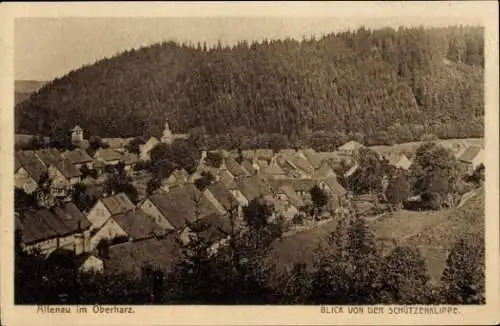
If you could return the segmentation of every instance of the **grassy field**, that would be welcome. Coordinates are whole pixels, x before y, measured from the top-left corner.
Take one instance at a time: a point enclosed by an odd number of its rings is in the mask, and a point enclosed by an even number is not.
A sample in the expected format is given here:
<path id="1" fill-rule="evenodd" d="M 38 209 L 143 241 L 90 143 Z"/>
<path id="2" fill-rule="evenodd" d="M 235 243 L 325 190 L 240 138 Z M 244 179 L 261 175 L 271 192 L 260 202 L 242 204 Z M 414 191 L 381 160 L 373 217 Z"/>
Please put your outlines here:
<path id="1" fill-rule="evenodd" d="M 420 250 L 427 263 L 430 274 L 434 281 L 438 281 L 444 267 L 449 250 L 462 234 L 467 233 L 484 232 L 484 191 L 477 191 L 479 193 L 459 208 L 443 210 L 438 212 L 423 212 L 401 211 L 375 221 L 371 225 L 381 249 L 386 253 L 397 245 L 404 245 L 417 246 Z M 315 251 L 321 243 L 325 243 L 330 233 L 335 230 L 337 222 L 331 221 L 319 227 L 299 233 L 284 239 L 275 245 L 273 252 L 276 258 L 278 270 L 291 268 L 294 263 L 305 263 L 311 265 Z"/>

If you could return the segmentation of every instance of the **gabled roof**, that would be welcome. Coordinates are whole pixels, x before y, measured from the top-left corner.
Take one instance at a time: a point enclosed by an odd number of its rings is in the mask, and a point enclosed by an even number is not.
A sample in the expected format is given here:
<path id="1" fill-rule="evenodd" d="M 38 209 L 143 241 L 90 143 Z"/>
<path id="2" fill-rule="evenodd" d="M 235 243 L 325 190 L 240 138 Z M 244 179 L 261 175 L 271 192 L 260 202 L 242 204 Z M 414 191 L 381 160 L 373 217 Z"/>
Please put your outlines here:
<path id="1" fill-rule="evenodd" d="M 134 240 L 138 240 L 148 238 L 154 235 L 164 235 L 164 229 L 158 225 L 151 219 L 140 209 L 135 209 L 115 216 L 114 215 L 113 219 L 128 236 Z"/>
<path id="2" fill-rule="evenodd" d="M 411 161 L 403 154 L 396 154 L 394 155 L 387 155 L 385 156 L 390 166 L 391 165 L 399 168 L 408 169 L 411 164 Z"/>
<path id="3" fill-rule="evenodd" d="M 231 209 L 233 205 L 231 201 L 236 201 L 236 199 L 231 193 L 229 189 L 220 182 L 210 184 L 207 188 L 222 206 L 227 210 Z"/>
<path id="4" fill-rule="evenodd" d="M 19 163 L 36 182 L 39 182 L 42 175 L 47 172 L 47 169 L 43 162 L 37 157 L 33 151 L 20 151 L 15 154 L 17 158 Z"/>
<path id="5" fill-rule="evenodd" d="M 304 155 L 309 161 L 313 166 L 316 169 L 320 168 L 322 164 L 322 160 L 319 154 L 313 149 L 306 149 L 304 150 L 303 151 Z"/>
<path id="6" fill-rule="evenodd" d="M 53 165 L 64 175 L 64 177 L 69 179 L 70 178 L 79 177 L 81 176 L 81 172 L 73 165 L 71 161 L 67 159 L 63 159 L 63 160 Z"/>
<path id="7" fill-rule="evenodd" d="M 170 271 L 174 263 L 181 253 L 180 245 L 174 232 L 161 239 L 150 239 L 134 242 L 127 242 L 109 247 L 109 261 L 107 261 L 106 268 L 115 273 L 132 273 L 137 276 L 140 276 L 142 272 L 142 267 L 147 265 L 155 268 L 159 268 L 165 272 Z"/>
<path id="8" fill-rule="evenodd" d="M 241 153 L 243 159 L 253 160 L 255 157 L 255 150 L 250 150 L 251 149 L 247 150 L 242 150 Z"/>
<path id="9" fill-rule="evenodd" d="M 239 165 L 233 158 L 227 158 L 226 160 L 226 164 L 227 168 L 231 174 L 235 177 L 248 176 L 249 174 L 246 170 Z"/>
<path id="10" fill-rule="evenodd" d="M 236 182 L 241 193 L 250 201 L 260 196 L 264 196 L 270 194 L 271 190 L 270 186 L 266 180 L 257 175 L 249 177 L 243 178 L 236 180 Z"/>
<path id="11" fill-rule="evenodd" d="M 83 130 L 79 125 L 75 125 L 70 131 L 81 131 Z"/>
<path id="12" fill-rule="evenodd" d="M 364 147 L 363 145 L 353 140 L 351 140 L 338 148 L 338 150 L 345 151 L 354 151 Z"/>
<path id="13" fill-rule="evenodd" d="M 255 152 L 255 159 L 259 159 L 266 160 L 268 161 L 272 159 L 274 155 L 274 153 L 272 149 L 256 149 Z"/>
<path id="14" fill-rule="evenodd" d="M 481 148 L 477 147 L 469 147 L 460 155 L 459 160 L 466 163 L 471 163 L 482 150 Z"/>
<path id="15" fill-rule="evenodd" d="M 292 149 L 283 149 L 278 152 L 278 155 L 287 156 L 291 156 L 295 154 L 296 152 L 296 150 Z"/>
<path id="16" fill-rule="evenodd" d="M 295 192 L 307 192 L 311 190 L 316 184 L 316 181 L 311 179 L 277 179 L 275 180 L 269 180 L 269 182 L 273 188 L 273 189 L 277 190 L 282 186 L 288 186 L 292 188 Z"/>
<path id="17" fill-rule="evenodd" d="M 90 226 L 89 222 L 73 203 L 67 203 L 59 207 L 53 207 L 49 209 L 45 208 L 23 214 L 21 218 L 19 218 L 23 232 L 22 236 L 24 243 L 29 244 L 57 237 L 64 237 L 84 230 Z"/>
<path id="18" fill-rule="evenodd" d="M 341 196 L 345 195 L 347 192 L 345 188 L 339 183 L 336 177 L 331 177 L 326 179 L 323 181 L 327 184 L 334 194 Z"/>
<path id="19" fill-rule="evenodd" d="M 256 173 L 256 171 L 251 161 L 244 159 L 241 164 L 242 168 L 243 168 L 252 175 Z"/>
<path id="20" fill-rule="evenodd" d="M 125 152 L 122 157 L 122 161 L 123 161 L 125 165 L 131 165 L 135 164 L 139 161 L 139 157 L 138 155 L 133 153 Z"/>
<path id="21" fill-rule="evenodd" d="M 131 202 L 128 196 L 124 193 L 119 193 L 109 197 L 103 198 L 101 200 L 112 216 L 119 214 L 121 214 L 134 209 L 135 205 Z"/>
<path id="22" fill-rule="evenodd" d="M 198 233 L 200 237 L 210 243 L 215 242 L 227 237 L 230 233 L 232 229 L 231 222 L 228 217 L 221 216 L 216 214 L 211 214 L 197 221 L 193 222 L 193 228 L 201 227 L 199 228 L 203 229 Z"/>
<path id="23" fill-rule="evenodd" d="M 193 184 L 188 184 L 171 189 L 169 192 L 159 192 L 149 197 L 150 200 L 175 229 L 179 229 L 184 228 L 186 224 L 186 220 L 191 222 L 208 215 L 217 212 L 216 208 L 213 205 Z"/>
<path id="24" fill-rule="evenodd" d="M 336 174 L 328 163 L 324 162 L 323 162 L 320 167 L 320 168 L 316 170 L 314 176 L 312 176 L 316 179 L 324 179 L 333 176 L 337 175 Z"/>
<path id="25" fill-rule="evenodd" d="M 122 159 L 122 155 L 111 148 L 99 148 L 94 155 L 95 158 L 100 157 L 98 158 L 106 162 L 109 161 L 121 160 Z"/>
<path id="26" fill-rule="evenodd" d="M 67 151 L 63 153 L 62 152 L 62 157 L 69 160 L 72 164 L 81 164 L 86 163 L 94 161 L 93 160 L 88 154 L 85 150 L 81 149 L 75 149 L 77 150 Z"/>
<path id="27" fill-rule="evenodd" d="M 237 185 L 232 175 L 226 170 L 221 170 L 219 174 L 219 178 L 220 182 L 230 190 L 233 190 L 237 188 Z"/>
<path id="28" fill-rule="evenodd" d="M 84 230 L 90 227 L 90 223 L 83 213 L 77 208 L 75 204 L 71 202 L 66 202 L 62 206 L 53 208 L 52 211 L 72 232 L 77 232 L 80 230 Z"/>
<path id="29" fill-rule="evenodd" d="M 348 171 L 344 173 L 344 177 L 346 177 L 346 178 L 351 176 L 358 170 L 359 166 L 360 165 L 356 164 L 352 166 Z"/>
<path id="30" fill-rule="evenodd" d="M 44 149 L 36 151 L 36 154 L 40 159 L 46 166 L 53 165 L 54 165 L 63 160 L 63 158 L 61 154 L 57 149 L 53 148 L 48 148 L 50 149 Z"/>
<path id="31" fill-rule="evenodd" d="M 297 195 L 293 188 L 289 185 L 281 185 L 279 189 L 287 196 L 291 204 L 298 208 L 299 208 L 304 205 L 304 203 L 302 199 Z"/>
<path id="32" fill-rule="evenodd" d="M 286 173 L 277 163 L 273 162 L 264 170 L 264 174 L 273 176 L 278 175 L 286 175 Z"/>
<path id="33" fill-rule="evenodd" d="M 292 161 L 296 167 L 305 172 L 311 174 L 313 173 L 315 168 L 314 167 L 306 158 L 300 155 L 294 155 L 292 159 Z"/>
<path id="34" fill-rule="evenodd" d="M 126 147 L 133 138 L 103 138 L 102 141 L 110 146 L 109 147 L 109 148 L 114 149 L 122 149 Z"/>
<path id="35" fill-rule="evenodd" d="M 189 177 L 189 173 L 184 169 L 177 169 L 172 172 L 172 175 L 176 177 L 178 179 L 187 182 L 187 181 Z"/>

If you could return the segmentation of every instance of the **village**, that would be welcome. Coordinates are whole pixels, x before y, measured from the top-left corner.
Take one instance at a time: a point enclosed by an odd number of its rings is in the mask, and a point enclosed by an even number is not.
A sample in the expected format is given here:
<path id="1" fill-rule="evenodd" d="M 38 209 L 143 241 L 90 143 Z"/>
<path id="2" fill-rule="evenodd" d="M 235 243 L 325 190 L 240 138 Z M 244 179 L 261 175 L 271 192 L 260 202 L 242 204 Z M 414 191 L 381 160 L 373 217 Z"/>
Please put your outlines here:
<path id="1" fill-rule="evenodd" d="M 150 152 L 160 143 L 171 144 L 179 139 L 186 139 L 188 135 L 172 133 L 167 121 L 162 138 L 151 137 L 139 146 L 139 154 L 126 150 L 131 138 L 102 138 L 107 148 L 100 148 L 90 156 L 87 151 L 89 141 L 83 138 L 84 131 L 78 125 L 71 129 L 71 140 L 76 148 L 62 152 L 54 148 L 35 150 L 20 150 L 15 153 L 14 177 L 16 190 L 37 197 L 38 210 L 15 206 L 16 224 L 23 250 L 40 252 L 47 257 L 60 250 L 72 251 L 78 258 L 79 270 L 87 272 L 129 272 L 139 275 L 145 265 L 167 270 L 178 254 L 180 244 L 189 242 L 192 224 L 200 221 L 210 226 L 202 235 L 212 243 L 213 250 L 224 244 L 230 231 L 232 218 L 237 224 L 242 221 L 242 210 L 254 200 L 261 200 L 273 206 L 272 220 L 284 224 L 284 237 L 319 225 L 323 222 L 354 212 L 373 219 L 378 212 L 363 202 L 370 202 L 370 197 L 354 195 L 343 181 L 353 175 L 359 167 L 356 153 L 365 146 L 355 141 L 349 141 L 334 152 L 317 152 L 312 149 L 285 149 L 275 152 L 271 149 L 203 151 L 195 171 L 190 174 L 184 169 L 176 169 L 153 191 L 147 191 L 148 171 L 141 170 L 141 163 L 150 161 Z M 71 195 L 76 185 L 84 184 L 87 191 L 100 189 L 113 167 L 119 167 L 132 181 L 138 194 L 134 202 L 124 192 L 110 193 L 96 192 L 92 206 L 83 210 L 73 203 Z M 460 164 L 470 173 L 484 163 L 484 149 L 480 146 L 458 141 L 454 142 L 442 141 L 441 145 L 451 150 Z M 370 148 L 393 168 L 408 172 L 412 164 L 411 155 L 395 146 L 374 146 Z M 326 195 L 325 203 L 317 205 L 311 195 L 315 191 Z M 212 176 L 201 188 L 196 182 L 208 174 Z M 49 180 L 48 192 L 38 191 Z"/>

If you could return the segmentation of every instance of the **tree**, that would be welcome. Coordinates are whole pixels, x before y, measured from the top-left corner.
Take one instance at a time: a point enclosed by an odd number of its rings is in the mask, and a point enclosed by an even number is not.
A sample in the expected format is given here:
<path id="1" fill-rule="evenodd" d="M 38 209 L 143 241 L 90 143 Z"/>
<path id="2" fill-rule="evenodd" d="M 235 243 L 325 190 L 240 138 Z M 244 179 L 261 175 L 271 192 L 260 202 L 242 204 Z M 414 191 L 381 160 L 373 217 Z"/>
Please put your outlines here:
<path id="1" fill-rule="evenodd" d="M 441 279 L 442 288 L 441 291 L 441 297 L 442 303 L 449 304 L 484 304 L 485 300 L 485 252 L 484 237 L 476 234 L 468 234 L 457 241 L 449 253 Z"/>
<path id="2" fill-rule="evenodd" d="M 223 157 L 221 153 L 217 152 L 207 152 L 206 159 L 205 157 L 205 162 L 210 166 L 217 168 L 219 169 L 223 162 Z"/>
<path id="3" fill-rule="evenodd" d="M 126 145 L 126 149 L 131 153 L 138 154 L 140 153 L 139 146 L 145 143 L 143 139 L 140 137 L 135 137 Z"/>
<path id="4" fill-rule="evenodd" d="M 155 193 L 157 189 L 159 189 L 160 188 L 162 184 L 162 180 L 156 177 L 152 177 L 148 182 L 146 192 L 148 196 L 149 196 Z"/>
<path id="5" fill-rule="evenodd" d="M 380 192 L 383 188 L 382 182 L 383 178 L 389 171 L 388 165 L 380 159 L 378 154 L 372 150 L 367 148 L 361 148 L 355 156 L 355 160 L 358 167 L 356 171 L 348 178 L 347 183 L 352 191 L 357 194 L 363 194 L 375 192 Z"/>
<path id="6" fill-rule="evenodd" d="M 125 175 L 115 172 L 108 177 L 104 186 L 105 192 L 109 195 L 122 192 L 125 193 L 134 204 L 138 202 L 138 192 L 132 183 L 131 178 Z"/>
<path id="7" fill-rule="evenodd" d="M 432 289 L 429 283 L 430 279 L 425 261 L 421 255 L 418 248 L 406 246 L 400 246 L 393 249 L 389 255 L 384 258 L 381 276 L 381 289 L 384 303 L 393 304 L 428 304 L 432 303 Z"/>
<path id="8" fill-rule="evenodd" d="M 482 185 L 484 183 L 485 177 L 485 168 L 484 164 L 481 163 L 480 165 L 475 168 L 472 174 L 467 179 L 468 181 L 478 185 Z"/>
<path id="9" fill-rule="evenodd" d="M 204 171 L 202 172 L 201 173 L 201 177 L 196 180 L 195 182 L 195 186 L 201 191 L 203 190 L 215 181 L 215 177 L 209 172 Z"/>
<path id="10" fill-rule="evenodd" d="M 315 185 L 315 186 L 311 188 L 310 193 L 312 202 L 313 202 L 315 214 L 319 213 L 327 204 L 328 202 L 328 196 L 319 186 Z"/>
<path id="11" fill-rule="evenodd" d="M 340 219 L 336 229 L 330 236 L 327 248 L 319 247 L 314 262 L 314 269 L 312 278 L 311 303 L 318 304 L 372 304 L 380 302 L 380 254 L 376 246 L 374 236 L 364 220 L 357 216 L 348 216 Z"/>
<path id="12" fill-rule="evenodd" d="M 273 210 L 271 206 L 262 198 L 259 197 L 249 202 L 249 204 L 243 208 L 243 212 L 244 218 L 247 224 L 252 230 L 259 231 L 263 230 L 268 224 L 269 219 L 273 214 Z"/>
<path id="13" fill-rule="evenodd" d="M 405 175 L 401 173 L 399 173 L 390 179 L 387 189 L 385 194 L 388 201 L 394 207 L 399 207 L 411 194 L 411 186 L 409 181 Z"/>
<path id="14" fill-rule="evenodd" d="M 457 184 L 459 177 L 459 170 L 458 163 L 455 159 L 450 151 L 440 146 L 433 143 L 427 143 L 420 146 L 416 152 L 413 163 L 410 169 L 413 181 L 413 192 L 430 197 L 435 198 L 441 203 L 450 195 L 456 192 Z"/>
<path id="15" fill-rule="evenodd" d="M 95 202 L 87 193 L 87 185 L 86 185 L 82 183 L 78 183 L 74 185 L 73 186 L 72 193 L 71 195 L 73 203 L 77 206 L 80 211 L 85 212 L 89 210 L 93 205 Z"/>
<path id="16" fill-rule="evenodd" d="M 307 269 L 307 265 L 300 263 L 296 263 L 290 271 L 284 272 L 281 276 L 279 287 L 280 300 L 279 304 L 304 304 L 308 303 L 308 299 L 310 295 L 311 285 L 311 275 Z"/>

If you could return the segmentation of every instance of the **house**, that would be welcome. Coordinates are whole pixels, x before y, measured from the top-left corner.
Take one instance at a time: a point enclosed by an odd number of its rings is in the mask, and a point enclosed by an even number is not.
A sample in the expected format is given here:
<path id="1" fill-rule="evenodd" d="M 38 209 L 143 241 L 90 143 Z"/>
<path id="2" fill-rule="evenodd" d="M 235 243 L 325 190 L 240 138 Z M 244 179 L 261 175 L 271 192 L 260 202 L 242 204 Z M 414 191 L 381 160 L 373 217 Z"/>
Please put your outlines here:
<path id="1" fill-rule="evenodd" d="M 232 232 L 232 227 L 230 219 L 227 217 L 221 216 L 217 214 L 210 214 L 204 218 L 196 221 L 182 231 L 179 237 L 184 244 L 188 244 L 192 237 L 199 237 L 207 243 L 212 245 L 208 249 L 210 253 L 214 253 L 219 249 L 221 245 L 224 245 Z"/>
<path id="2" fill-rule="evenodd" d="M 145 212 L 140 209 L 133 209 L 111 216 L 97 232 L 91 237 L 91 248 L 96 249 L 100 242 L 105 239 L 108 241 L 112 241 L 121 238 L 128 241 L 138 241 L 154 237 L 159 237 L 165 235 L 165 230 L 154 222 L 151 218 L 147 216 Z"/>
<path id="3" fill-rule="evenodd" d="M 461 164 L 465 166 L 469 173 L 473 172 L 476 168 L 482 164 L 484 165 L 484 149 L 483 149 L 479 147 L 473 147 L 473 146 L 468 148 L 459 156 L 458 160 Z"/>
<path id="4" fill-rule="evenodd" d="M 223 184 L 230 189 L 234 189 L 236 186 L 236 184 L 234 180 L 234 176 L 227 170 L 221 170 L 219 173 L 219 181 Z"/>
<path id="5" fill-rule="evenodd" d="M 20 224 L 21 232 L 21 238 L 23 249 L 29 251 L 37 249 L 43 253 L 48 254 L 60 248 L 73 251 L 77 254 L 89 251 L 89 235 L 88 230 L 90 223 L 74 204 L 70 202 L 62 205 L 49 208 L 43 208 L 36 211 L 32 211 L 24 212 L 16 221 Z"/>
<path id="6" fill-rule="evenodd" d="M 310 196 L 310 190 L 317 184 L 316 180 L 310 179 L 287 179 L 282 179 L 268 180 L 273 190 L 276 191 L 282 186 L 290 186 L 294 191 L 298 195 L 304 200 L 307 200 Z"/>
<path id="7" fill-rule="evenodd" d="M 31 194 L 37 189 L 40 182 L 43 178 L 47 171 L 45 166 L 41 160 L 37 157 L 33 151 L 22 151 L 15 153 L 14 164 L 14 182 L 16 188 L 23 189 L 26 193 Z"/>
<path id="8" fill-rule="evenodd" d="M 262 172 L 265 176 L 270 177 L 276 179 L 282 179 L 289 178 L 287 174 L 280 166 L 276 161 L 277 160 L 272 160 L 271 162 Z"/>
<path id="9" fill-rule="evenodd" d="M 176 140 L 184 140 L 189 138 L 189 134 L 174 134 L 170 129 L 168 121 L 166 121 L 163 133 L 162 134 L 161 141 L 162 143 L 171 144 Z"/>
<path id="10" fill-rule="evenodd" d="M 71 141 L 73 145 L 77 146 L 81 144 L 84 140 L 84 132 L 82 128 L 80 126 L 76 125 L 70 130 L 71 134 Z"/>
<path id="11" fill-rule="evenodd" d="M 139 157 L 138 155 L 133 153 L 125 152 L 122 156 L 122 162 L 124 163 L 124 167 L 125 171 L 129 171 L 133 170 L 135 166 L 139 161 Z"/>
<path id="12" fill-rule="evenodd" d="M 254 156 L 255 160 L 260 160 L 270 162 L 274 156 L 274 153 L 272 149 L 256 149 L 255 152 Z"/>
<path id="13" fill-rule="evenodd" d="M 250 173 L 244 169 L 241 165 L 237 163 L 235 159 L 231 158 L 227 158 L 226 161 L 227 170 L 236 178 L 248 176 L 250 175 Z"/>
<path id="14" fill-rule="evenodd" d="M 262 177 L 258 175 L 237 179 L 236 182 L 241 193 L 246 199 L 249 202 L 259 197 L 263 197 L 271 193 L 271 187 L 269 183 Z"/>
<path id="15" fill-rule="evenodd" d="M 115 245 L 109 247 L 109 254 L 104 266 L 106 272 L 113 274 L 120 273 L 127 273 L 139 277 L 143 276 L 144 268 L 148 268 L 166 273 L 170 272 L 173 265 L 182 252 L 178 240 L 178 235 L 174 232 L 160 239 L 149 239 L 142 241 L 132 242 L 128 242 Z"/>
<path id="16" fill-rule="evenodd" d="M 303 177 L 306 176 L 310 177 L 314 172 L 315 168 L 311 163 L 304 155 L 300 153 L 295 153 L 291 158 L 291 159 L 293 163 L 301 173 Z"/>
<path id="17" fill-rule="evenodd" d="M 81 273 L 103 273 L 104 271 L 104 264 L 103 260 L 99 258 L 94 255 L 90 254 L 87 253 L 78 257 L 77 258 L 76 266 L 78 271 Z"/>
<path id="18" fill-rule="evenodd" d="M 88 214 L 87 213 L 87 218 L 91 224 L 91 230 L 97 230 L 101 228 L 106 222 L 109 218 L 132 210 L 136 208 L 125 193 L 119 193 L 114 195 L 104 198 L 99 199 L 90 210 Z"/>
<path id="19" fill-rule="evenodd" d="M 212 197 L 223 207 L 225 211 L 229 211 L 236 206 L 240 206 L 237 199 L 226 186 L 220 182 L 216 182 L 208 186 L 204 191 L 211 194 L 211 196 L 208 196 L 211 201 Z"/>
<path id="20" fill-rule="evenodd" d="M 117 165 L 122 159 L 122 154 L 110 148 L 101 148 L 96 151 L 94 155 L 94 159 L 103 163 L 106 165 Z"/>
<path id="21" fill-rule="evenodd" d="M 255 150 L 247 149 L 248 150 L 243 150 L 241 151 L 241 155 L 242 159 L 247 160 L 253 161 L 255 158 Z"/>
<path id="22" fill-rule="evenodd" d="M 139 156 L 142 161 L 146 161 L 150 160 L 150 152 L 160 141 L 155 137 L 151 137 L 143 144 L 139 145 Z"/>
<path id="23" fill-rule="evenodd" d="M 25 149 L 30 148 L 33 141 L 39 137 L 35 135 L 25 134 L 15 134 L 14 137 L 14 147 L 17 149 Z M 42 137 L 43 141 L 44 144 L 48 144 L 50 142 L 50 138 L 48 137 Z"/>
<path id="24" fill-rule="evenodd" d="M 199 171 L 195 171 L 190 175 L 189 176 L 187 180 L 187 183 L 192 183 L 193 185 L 195 181 L 201 178 L 202 178 L 201 172 Z"/>
<path id="25" fill-rule="evenodd" d="M 336 177 L 336 173 L 334 172 L 332 168 L 327 162 L 323 161 L 320 166 L 314 173 L 312 178 L 316 180 L 322 180 L 333 177 Z"/>
<path id="26" fill-rule="evenodd" d="M 167 230 L 180 230 L 184 229 L 186 225 L 186 221 L 192 222 L 202 218 L 212 213 L 218 213 L 216 207 L 192 184 L 187 184 L 172 189 L 168 192 L 160 191 L 146 198 L 139 206 L 156 224 Z"/>
<path id="27" fill-rule="evenodd" d="M 322 160 L 319 154 L 313 149 L 306 149 L 302 151 L 305 157 L 311 164 L 316 170 L 320 168 L 322 164 Z"/>
<path id="28" fill-rule="evenodd" d="M 346 156 L 352 156 L 360 149 L 364 147 L 363 145 L 353 140 L 351 140 L 338 148 L 337 151 L 339 155 Z"/>
<path id="29" fill-rule="evenodd" d="M 292 218 L 299 213 L 299 209 L 305 204 L 301 197 L 299 197 L 292 187 L 288 185 L 282 185 L 275 190 L 273 195 L 274 199 L 274 207 L 278 214 L 288 219 Z"/>
<path id="30" fill-rule="evenodd" d="M 241 164 L 241 167 L 245 170 L 251 175 L 253 175 L 257 173 L 258 169 L 258 167 L 256 168 L 252 162 L 252 161 L 245 159 L 244 159 Z"/>
<path id="31" fill-rule="evenodd" d="M 390 165 L 400 169 L 409 170 L 412 163 L 405 154 L 394 154 L 392 155 L 386 155 L 385 157 Z"/>
<path id="32" fill-rule="evenodd" d="M 127 146 L 129 145 L 130 141 L 134 139 L 135 138 L 104 138 L 103 137 L 102 142 L 108 145 L 110 149 L 120 153 L 125 153 L 126 151 Z"/>
<path id="33" fill-rule="evenodd" d="M 68 184 L 73 185 L 81 181 L 81 174 L 80 170 L 75 167 L 71 162 L 71 161 L 67 159 L 63 159 L 63 160 L 59 162 L 48 167 L 48 173 L 49 177 L 52 181 L 53 184 L 60 181 Z"/>
<path id="34" fill-rule="evenodd" d="M 336 177 L 330 177 L 326 179 L 319 181 L 318 184 L 319 187 L 326 192 L 326 193 L 330 198 L 330 202 L 337 206 L 337 207 L 342 205 L 342 201 L 346 196 L 348 192 L 338 181 Z"/>
<path id="35" fill-rule="evenodd" d="M 178 185 L 182 185 L 189 182 L 188 181 L 190 176 L 189 175 L 185 169 L 175 169 L 170 175 L 170 176 L 163 181 L 164 185 L 169 186 Z"/>
<path id="36" fill-rule="evenodd" d="M 50 149 L 44 149 L 36 151 L 35 153 L 38 157 L 47 167 L 50 165 L 55 165 L 59 163 L 59 162 L 63 160 L 63 156 L 61 154 L 57 149 L 53 148 L 48 148 Z"/>
<path id="37" fill-rule="evenodd" d="M 92 169 L 94 164 L 94 160 L 88 154 L 85 150 L 81 149 L 75 149 L 75 150 L 63 152 L 62 155 L 63 158 L 68 160 L 79 170 L 85 165 L 88 169 Z"/>

